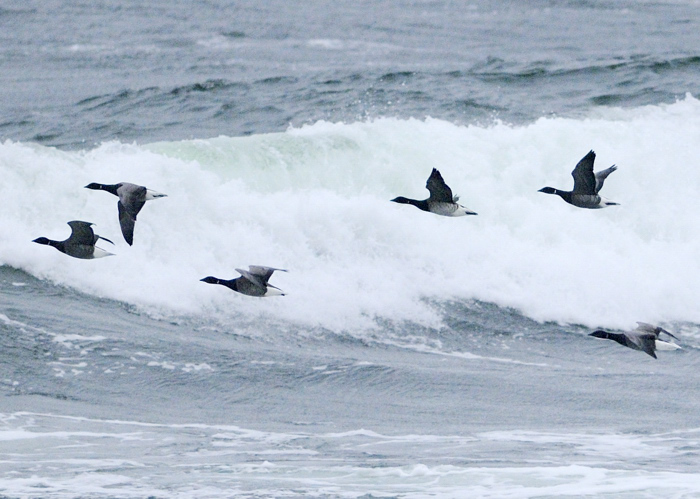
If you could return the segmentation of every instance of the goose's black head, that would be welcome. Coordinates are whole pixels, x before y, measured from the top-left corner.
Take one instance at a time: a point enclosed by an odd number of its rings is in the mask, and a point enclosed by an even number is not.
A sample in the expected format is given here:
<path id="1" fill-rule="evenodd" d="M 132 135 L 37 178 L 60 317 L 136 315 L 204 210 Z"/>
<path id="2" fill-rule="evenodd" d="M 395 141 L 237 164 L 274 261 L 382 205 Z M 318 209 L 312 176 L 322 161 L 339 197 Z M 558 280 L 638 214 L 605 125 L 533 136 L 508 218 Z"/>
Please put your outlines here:
<path id="1" fill-rule="evenodd" d="M 550 194 L 557 194 L 557 189 L 550 187 L 544 187 L 537 192 L 540 192 Z"/>
<path id="2" fill-rule="evenodd" d="M 591 336 L 598 338 L 606 339 L 610 339 L 610 333 L 603 330 L 597 330 L 593 332 L 588 335 Z"/>
<path id="3" fill-rule="evenodd" d="M 220 281 L 221 280 L 212 276 L 209 276 L 202 279 L 200 279 L 200 281 L 212 284 L 218 284 Z"/>
<path id="4" fill-rule="evenodd" d="M 413 200 L 409 200 L 409 199 L 405 197 L 400 196 L 390 200 L 393 202 L 404 204 L 411 204 L 411 201 Z"/>
<path id="5" fill-rule="evenodd" d="M 40 237 L 36 239 L 32 241 L 32 242 L 45 245 L 49 245 L 50 244 L 50 240 L 48 238 L 44 237 Z"/>

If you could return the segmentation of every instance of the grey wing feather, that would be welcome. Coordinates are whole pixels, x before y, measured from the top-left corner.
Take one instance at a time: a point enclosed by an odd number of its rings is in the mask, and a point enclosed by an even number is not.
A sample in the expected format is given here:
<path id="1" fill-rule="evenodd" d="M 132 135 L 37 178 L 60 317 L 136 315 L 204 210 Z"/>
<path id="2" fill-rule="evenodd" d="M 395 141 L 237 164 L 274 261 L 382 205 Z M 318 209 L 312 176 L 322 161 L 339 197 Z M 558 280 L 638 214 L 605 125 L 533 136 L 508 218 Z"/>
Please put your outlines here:
<path id="1" fill-rule="evenodd" d="M 68 240 L 69 244 L 82 245 L 94 245 L 97 240 L 98 236 L 95 235 L 91 227 L 91 223 L 80 221 L 71 221 L 67 223 L 71 228 L 72 232 Z"/>
<path id="2" fill-rule="evenodd" d="M 263 266 L 250 265 L 249 268 L 249 273 L 259 276 L 263 279 L 266 284 L 274 272 L 275 271 L 281 271 L 286 272 L 286 270 L 284 269 L 275 268 Z"/>
<path id="3" fill-rule="evenodd" d="M 128 212 L 135 220 L 138 214 L 146 202 L 146 197 L 147 191 L 146 187 L 127 183 L 123 183 L 119 190 L 118 190 L 120 201 Z"/>
<path id="4" fill-rule="evenodd" d="M 596 195 L 596 180 L 593 169 L 595 158 L 595 153 L 591 150 L 588 154 L 581 159 L 572 172 L 572 175 L 574 179 L 574 185 L 573 192 L 576 194 L 581 194 Z"/>
<path id="5" fill-rule="evenodd" d="M 245 270 L 236 268 L 235 270 L 240 273 L 242 277 L 249 281 L 253 284 L 263 289 L 266 289 L 267 284 L 262 278 L 262 276 L 251 273 Z"/>
<path id="6" fill-rule="evenodd" d="M 264 296 L 267 290 L 263 287 L 261 287 L 257 284 L 250 281 L 244 277 L 240 277 L 235 279 L 236 285 L 236 291 L 243 294 L 251 296 Z"/>
<path id="7" fill-rule="evenodd" d="M 641 350 L 653 357 L 657 358 L 655 353 L 656 345 L 656 334 L 641 334 L 634 339 L 635 343 L 639 346 L 640 350 Z"/>
<path id="8" fill-rule="evenodd" d="M 647 323 L 641 322 L 637 322 L 637 326 L 636 331 L 641 332 L 639 333 L 654 334 L 658 334 L 656 330 L 660 329 L 653 325 Z"/>
<path id="9" fill-rule="evenodd" d="M 119 220 L 122 233 L 124 238 L 129 245 L 133 245 L 133 235 L 136 218 L 130 214 L 120 200 L 118 203 Z"/>
<path id="10" fill-rule="evenodd" d="M 637 322 L 637 326 L 636 331 L 641 333 L 654 334 L 658 339 L 659 334 L 664 333 L 673 338 L 679 339 L 668 331 L 660 327 L 652 325 L 647 323 L 641 322 Z"/>
<path id="11" fill-rule="evenodd" d="M 426 184 L 426 188 L 430 191 L 430 201 L 435 202 L 441 202 L 450 203 L 454 202 L 453 195 L 451 189 L 444 181 L 440 173 L 437 169 L 433 168 L 430 176 Z"/>
<path id="12" fill-rule="evenodd" d="M 612 166 L 604 170 L 595 173 L 595 179 L 596 183 L 595 192 L 598 193 L 602 189 L 605 179 L 613 172 L 617 170 L 617 165 L 612 165 Z"/>

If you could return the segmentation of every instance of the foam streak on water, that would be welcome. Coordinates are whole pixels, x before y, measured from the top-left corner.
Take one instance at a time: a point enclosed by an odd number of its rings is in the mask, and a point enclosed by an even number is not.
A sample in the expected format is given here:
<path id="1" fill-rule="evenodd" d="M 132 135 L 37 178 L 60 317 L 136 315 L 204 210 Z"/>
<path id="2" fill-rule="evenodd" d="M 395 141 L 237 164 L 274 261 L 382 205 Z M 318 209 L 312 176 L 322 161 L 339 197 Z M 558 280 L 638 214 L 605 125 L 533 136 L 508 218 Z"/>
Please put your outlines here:
<path id="1" fill-rule="evenodd" d="M 0 262 L 85 292 L 168 314 L 262 315 L 340 330 L 367 327 L 376 318 L 432 323 L 438 316 L 425 300 L 476 299 L 516 308 L 534 319 L 627 327 L 633 321 L 700 321 L 696 300 L 700 278 L 700 239 L 697 234 L 700 176 L 693 163 L 700 154 L 700 102 L 690 96 L 675 104 L 625 110 L 607 109 L 585 119 L 543 118 L 527 126 L 462 127 L 438 120 L 381 120 L 343 124 L 319 123 L 277 134 L 135 145 L 108 143 L 91 150 L 71 152 L 7 141 L 0 146 L 0 171 L 3 177 L 0 246 Z M 602 194 L 622 205 L 602 210 L 579 210 L 536 190 L 546 185 L 570 189 L 572 167 L 591 148 L 598 152 L 596 170 L 617 164 L 620 169 L 608 178 Z M 169 195 L 146 204 L 137 221 L 134 247 L 128 247 L 120 237 L 115 196 L 82 188 L 91 181 L 110 183 L 130 180 Z M 40 235 L 63 240 L 70 232 L 65 222 L 75 219 L 94 222 L 96 232 L 117 242 L 114 257 L 93 261 L 74 260 L 30 241 Z M 432 167 L 438 167 L 453 190 L 479 216 L 454 219 L 439 217 L 387 201 L 398 194 L 423 199 L 425 181 Z M 290 269 L 270 281 L 290 294 L 284 299 L 252 301 L 198 281 L 207 274 L 229 279 L 250 263 Z"/>
<path id="2" fill-rule="evenodd" d="M 682 471 L 666 471 L 682 462 L 692 449 L 684 444 L 695 437 L 698 430 L 647 435 L 523 432 L 494 432 L 469 435 L 385 435 L 363 429 L 339 433 L 312 434 L 302 430 L 292 433 L 262 432 L 229 425 L 186 424 L 182 425 L 152 424 L 118 420 L 101 420 L 21 412 L 0 414 L 0 456 L 11 461 L 15 473 L 6 476 L 1 490 L 15 497 L 29 497 L 40 491 L 48 497 L 63 498 L 78 494 L 93 497 L 218 497 L 224 494 L 239 497 L 358 497 L 363 494 L 389 494 L 407 498 L 431 497 L 440 498 L 474 497 L 485 498 L 555 497 L 634 493 L 636 498 L 700 494 L 700 480 L 693 465 Z M 499 458 L 507 450 L 508 462 Z"/>

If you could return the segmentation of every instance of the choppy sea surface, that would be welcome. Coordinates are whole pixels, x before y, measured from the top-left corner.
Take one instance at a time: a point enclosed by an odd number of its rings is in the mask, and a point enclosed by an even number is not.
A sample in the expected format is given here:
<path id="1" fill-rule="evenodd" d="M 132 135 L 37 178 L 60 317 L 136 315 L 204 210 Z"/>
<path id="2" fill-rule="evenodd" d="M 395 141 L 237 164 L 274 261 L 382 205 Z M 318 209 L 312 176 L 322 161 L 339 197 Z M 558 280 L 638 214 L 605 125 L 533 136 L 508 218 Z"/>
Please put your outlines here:
<path id="1" fill-rule="evenodd" d="M 115 1 L 71 2 L 29 0 L 0 7 L 0 498 L 619 498 L 700 497 L 700 89 L 700 4 L 695 1 L 436 1 L 359 2 Z M 584 211 L 536 191 L 547 185 L 570 190 L 574 164 L 593 148 L 598 170 L 617 164 L 602 193 L 620 206 Z M 134 182 L 169 195 L 147 203 L 137 219 L 133 247 L 121 238 L 114 195 L 83 189 L 83 185 Z M 388 201 L 399 195 L 423 199 L 426 179 L 434 166 L 477 217 L 442 218 Z M 679 350 L 658 352 L 658 358 L 587 336 L 595 328 L 619 331 L 634 328 L 637 320 L 661 325 L 678 337 Z M 110 257 L 86 262 L 30 242 L 40 236 L 65 240 L 73 219 L 95 222 L 95 232 L 114 241 Z M 231 279 L 250 264 L 284 268 L 269 280 L 287 296 L 258 299 L 199 282 L 208 275 Z"/>

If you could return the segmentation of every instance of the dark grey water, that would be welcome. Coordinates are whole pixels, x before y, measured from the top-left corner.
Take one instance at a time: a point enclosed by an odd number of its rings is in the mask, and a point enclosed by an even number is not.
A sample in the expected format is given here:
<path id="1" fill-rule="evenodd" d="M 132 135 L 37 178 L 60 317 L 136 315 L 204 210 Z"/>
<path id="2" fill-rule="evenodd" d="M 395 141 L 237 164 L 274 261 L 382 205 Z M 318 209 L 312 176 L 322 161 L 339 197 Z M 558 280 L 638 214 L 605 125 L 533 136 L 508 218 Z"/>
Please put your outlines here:
<path id="1" fill-rule="evenodd" d="M 490 123 L 495 119 L 521 124 L 549 114 L 572 116 L 599 105 L 635 106 L 673 101 L 698 90 L 700 33 L 697 6 L 691 2 L 635 2 L 617 1 L 571 2 L 532 1 L 424 2 L 226 2 L 28 2 L 0 10 L 3 100 L 0 104 L 0 137 L 62 147 L 90 147 L 105 140 L 147 142 L 264 133 L 323 120 L 347 122 L 390 116 L 423 118 L 429 116 L 459 124 Z"/>
<path id="2" fill-rule="evenodd" d="M 0 6 L 0 169 L 2 173 L 0 226 L 0 495 L 11 497 L 383 497 L 695 497 L 700 495 L 697 289 L 700 273 L 697 213 L 700 69 L 700 7 L 695 2 L 556 1 L 248 2 L 28 2 Z M 132 249 L 117 239 L 116 257 L 94 262 L 75 261 L 29 242 L 40 235 L 65 236 L 65 220 L 87 217 L 109 238 L 119 236 L 114 197 L 81 191 L 86 182 L 134 180 L 169 194 L 143 208 Z M 569 170 L 592 147 L 605 162 L 621 164 L 605 187 L 623 206 L 584 214 L 536 192 L 542 182 L 570 182 Z M 454 221 L 387 204 L 395 194 L 420 195 L 429 168 L 438 165 L 479 216 Z M 681 350 L 659 352 L 659 359 L 586 336 L 593 327 L 621 328 L 638 320 L 657 320 L 680 337 Z M 228 276 L 248 264 L 288 265 L 290 272 L 273 278 L 290 295 L 257 301 L 198 283 L 208 272 Z"/>

